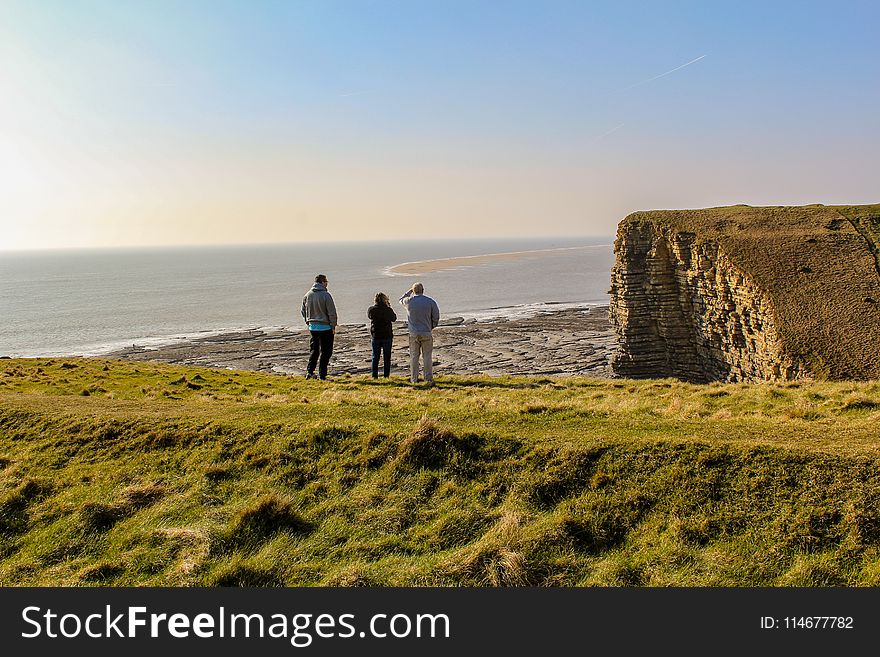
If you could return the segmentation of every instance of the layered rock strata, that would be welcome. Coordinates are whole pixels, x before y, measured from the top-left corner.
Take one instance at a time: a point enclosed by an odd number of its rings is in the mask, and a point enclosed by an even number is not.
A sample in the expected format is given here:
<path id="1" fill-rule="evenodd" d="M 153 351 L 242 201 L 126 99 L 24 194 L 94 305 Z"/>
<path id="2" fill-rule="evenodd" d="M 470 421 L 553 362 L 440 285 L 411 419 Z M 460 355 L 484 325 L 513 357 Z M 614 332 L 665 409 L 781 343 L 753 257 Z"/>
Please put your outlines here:
<path id="1" fill-rule="evenodd" d="M 843 215 L 831 208 L 751 208 L 741 206 L 701 211 L 635 213 L 621 223 L 615 244 L 616 263 L 612 271 L 610 316 L 620 342 L 611 364 L 616 374 L 631 377 L 674 377 L 691 382 L 789 380 L 806 377 L 833 378 L 879 378 L 880 313 L 875 299 L 880 299 L 880 282 L 869 239 Z"/>
<path id="2" fill-rule="evenodd" d="M 620 345 L 612 360 L 615 373 L 630 377 L 674 377 L 693 382 L 788 379 L 806 375 L 803 364 L 795 362 L 785 354 L 776 328 L 770 299 L 754 282 L 749 275 L 733 264 L 728 256 L 713 243 L 699 243 L 693 233 L 643 225 L 621 233 L 616 244 L 617 262 L 612 271 L 610 315 L 619 335 Z"/>

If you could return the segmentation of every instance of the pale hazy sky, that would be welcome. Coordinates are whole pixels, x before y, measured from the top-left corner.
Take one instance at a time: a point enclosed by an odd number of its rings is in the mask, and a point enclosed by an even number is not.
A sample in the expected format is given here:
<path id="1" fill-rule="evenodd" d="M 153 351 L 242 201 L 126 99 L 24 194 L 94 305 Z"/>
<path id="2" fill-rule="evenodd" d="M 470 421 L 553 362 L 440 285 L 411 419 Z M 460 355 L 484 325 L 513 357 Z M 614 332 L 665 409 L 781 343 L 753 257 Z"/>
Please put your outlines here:
<path id="1" fill-rule="evenodd" d="M 877 155 L 880 150 L 880 57 L 876 44 L 880 10 L 876 2 L 597 2 L 515 1 L 117 2 L 4 0 L 0 13 L 0 250 L 59 247 L 551 235 L 611 235 L 618 220 L 635 209 L 734 205 L 880 202 Z"/>

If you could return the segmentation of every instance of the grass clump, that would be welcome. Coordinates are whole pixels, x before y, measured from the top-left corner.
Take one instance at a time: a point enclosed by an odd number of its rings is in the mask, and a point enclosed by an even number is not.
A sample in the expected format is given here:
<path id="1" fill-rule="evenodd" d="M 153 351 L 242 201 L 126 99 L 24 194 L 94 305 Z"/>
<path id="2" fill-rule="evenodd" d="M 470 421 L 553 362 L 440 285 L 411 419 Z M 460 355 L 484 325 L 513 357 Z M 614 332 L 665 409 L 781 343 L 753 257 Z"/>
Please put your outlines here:
<path id="1" fill-rule="evenodd" d="M 152 484 L 149 485 L 130 487 L 122 491 L 121 499 L 113 504 L 99 501 L 87 501 L 81 505 L 79 512 L 82 524 L 87 531 L 102 532 L 106 531 L 122 520 L 133 515 L 161 498 L 165 491 L 163 486 Z"/>
<path id="2" fill-rule="evenodd" d="M 260 587 L 283 586 L 283 579 L 270 567 L 250 564 L 240 558 L 236 558 L 224 564 L 208 577 L 208 585 L 223 587 Z"/>
<path id="3" fill-rule="evenodd" d="M 441 428 L 436 421 L 424 416 L 418 423 L 414 429 L 400 444 L 396 455 L 398 463 L 416 467 L 436 468 L 441 467 L 449 458 L 456 447 L 457 438 L 454 434 Z"/>
<path id="4" fill-rule="evenodd" d="M 0 534 L 14 534 L 26 531 L 28 523 L 28 510 L 29 506 L 51 492 L 51 484 L 29 478 L 23 481 L 13 490 L 0 499 Z"/>
<path id="5" fill-rule="evenodd" d="M 296 534 L 304 534 L 311 530 L 310 525 L 299 515 L 288 501 L 276 494 L 267 494 L 237 513 L 222 537 L 224 546 L 227 550 L 242 547 L 252 547 L 260 544 L 279 532 L 288 532 Z"/>

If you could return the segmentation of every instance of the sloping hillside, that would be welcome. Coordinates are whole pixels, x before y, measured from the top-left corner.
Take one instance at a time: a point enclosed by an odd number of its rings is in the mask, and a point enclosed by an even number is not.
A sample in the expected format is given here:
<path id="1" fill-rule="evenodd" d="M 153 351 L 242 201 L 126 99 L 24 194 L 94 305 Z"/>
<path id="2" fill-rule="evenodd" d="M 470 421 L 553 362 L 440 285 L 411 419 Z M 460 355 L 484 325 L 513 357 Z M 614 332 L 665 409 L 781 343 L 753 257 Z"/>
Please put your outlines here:
<path id="1" fill-rule="evenodd" d="M 376 382 L 366 377 L 345 377 L 326 383 L 269 375 L 113 361 L 43 359 L 0 362 L 0 585 L 731 585 L 880 585 L 880 480 L 878 476 L 880 384 L 831 383 L 697 386 L 674 381 L 441 377 L 434 389 L 412 387 L 401 379 Z"/>

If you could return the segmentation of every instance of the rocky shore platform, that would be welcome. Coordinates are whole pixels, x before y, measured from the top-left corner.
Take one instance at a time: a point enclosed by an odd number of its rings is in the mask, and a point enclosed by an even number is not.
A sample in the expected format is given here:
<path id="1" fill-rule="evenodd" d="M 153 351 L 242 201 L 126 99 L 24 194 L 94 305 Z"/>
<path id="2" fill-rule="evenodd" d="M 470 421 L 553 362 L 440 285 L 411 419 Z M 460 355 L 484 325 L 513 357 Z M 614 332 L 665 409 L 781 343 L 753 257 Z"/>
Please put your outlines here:
<path id="1" fill-rule="evenodd" d="M 547 375 L 611 376 L 610 361 L 617 339 L 609 320 L 607 305 L 590 307 L 540 310 L 533 316 L 480 320 L 457 317 L 444 319 L 434 333 L 434 374 Z M 112 358 L 268 372 L 289 375 L 304 375 L 309 353 L 309 333 L 305 330 L 254 330 L 202 337 L 158 347 L 133 346 L 108 354 Z M 369 374 L 371 355 L 369 329 L 364 325 L 343 325 L 338 328 L 330 368 L 330 378 L 342 374 Z M 396 322 L 391 375 L 409 376 L 409 349 L 405 322 Z"/>

